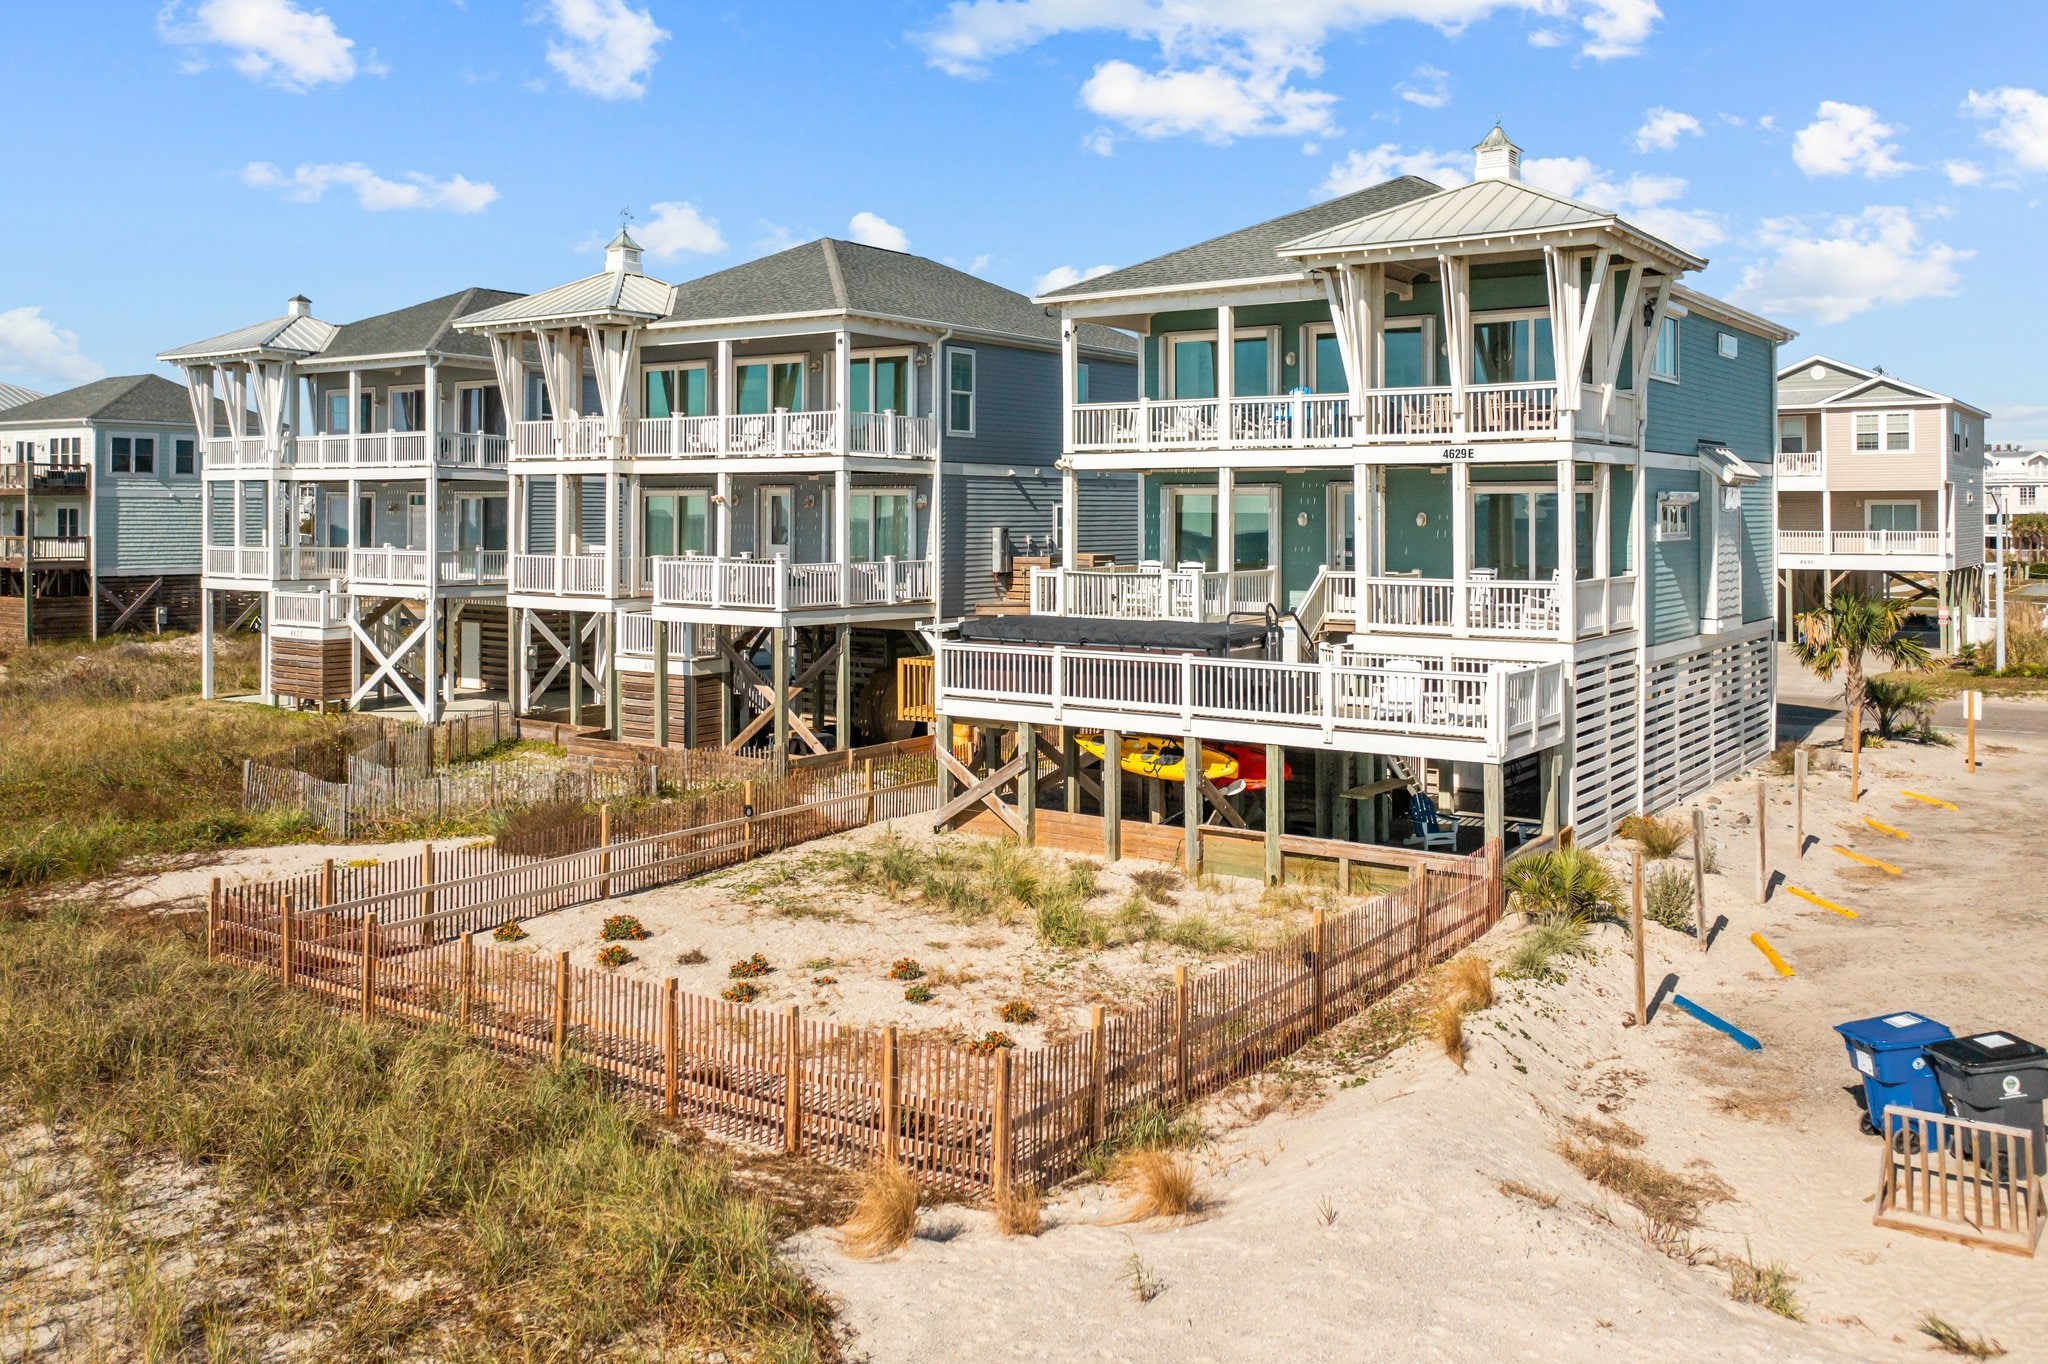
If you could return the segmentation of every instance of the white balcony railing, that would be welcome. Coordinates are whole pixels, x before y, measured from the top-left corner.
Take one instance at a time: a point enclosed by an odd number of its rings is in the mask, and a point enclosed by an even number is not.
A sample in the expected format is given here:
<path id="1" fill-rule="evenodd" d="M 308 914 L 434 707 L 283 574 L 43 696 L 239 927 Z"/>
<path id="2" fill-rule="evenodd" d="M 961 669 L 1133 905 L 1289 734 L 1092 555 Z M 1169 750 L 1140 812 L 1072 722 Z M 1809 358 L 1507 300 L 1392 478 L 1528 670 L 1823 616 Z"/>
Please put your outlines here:
<path id="1" fill-rule="evenodd" d="M 1329 619 L 1350 620 L 1353 631 L 1480 637 L 1564 638 L 1562 610 L 1566 584 L 1556 581 L 1469 580 L 1462 586 L 1453 580 L 1364 575 L 1347 570 L 1323 570 L 1298 610 L 1304 626 L 1311 634 Z M 1581 637 L 1634 628 L 1634 576 L 1624 575 L 1571 583 L 1575 631 Z"/>
<path id="2" fill-rule="evenodd" d="M 670 622 L 667 627 L 667 654 L 672 662 L 716 657 L 716 630 L 690 623 Z M 656 620 L 644 612 L 621 612 L 615 618 L 619 628 L 619 652 L 633 658 L 652 658 L 654 650 Z"/>
<path id="3" fill-rule="evenodd" d="M 777 611 L 833 609 L 929 602 L 933 599 L 933 577 L 929 561 L 886 559 L 847 563 L 789 563 L 783 559 L 757 560 L 694 555 L 654 559 L 654 599 L 657 607 L 726 608 Z"/>
<path id="4" fill-rule="evenodd" d="M 1078 404 L 1070 409 L 1070 448 L 1079 451 L 1138 449 L 1302 448 L 1366 441 L 1442 440 L 1454 436 L 1498 438 L 1554 436 L 1564 428 L 1555 383 L 1474 385 L 1466 389 L 1463 421 L 1458 420 L 1454 391 L 1447 387 L 1386 389 L 1347 394 L 1309 394 L 1231 399 L 1227 405 L 1214 399 Z"/>
<path id="5" fill-rule="evenodd" d="M 851 415 L 846 450 L 850 454 L 887 456 L 928 457 L 936 452 L 936 422 L 930 417 L 913 417 L 884 411 L 880 413 L 855 413 Z"/>
<path id="6" fill-rule="evenodd" d="M 1831 545 L 1834 554 L 1867 555 L 1901 554 L 1928 555 L 1941 553 L 1942 533 L 1935 530 L 1863 530 L 1863 531 L 1833 531 Z"/>
<path id="7" fill-rule="evenodd" d="M 515 592 L 548 595 L 609 597 L 630 590 L 631 562 L 620 560 L 618 592 L 608 591 L 606 584 L 607 556 L 601 552 L 570 555 L 511 554 L 511 585 Z"/>
<path id="8" fill-rule="evenodd" d="M 1566 664 L 1491 665 L 1488 671 L 1426 670 L 1417 660 L 1398 660 L 1384 667 L 1354 665 L 1329 652 L 1316 662 L 1300 663 L 940 641 L 935 679 L 936 707 L 947 716 L 1042 710 L 1051 722 L 1083 724 L 1105 715 L 1132 729 L 1196 734 L 1214 728 L 1263 728 L 1277 736 L 1319 731 L 1326 742 L 1340 731 L 1473 741 L 1492 759 L 1541 746 L 1562 734 L 1566 689 Z"/>
<path id="9" fill-rule="evenodd" d="M 425 551 L 384 547 L 356 549 L 351 554 L 351 579 L 356 582 L 404 585 L 426 585 L 429 581 L 429 556 Z"/>
<path id="10" fill-rule="evenodd" d="M 1821 451 L 1784 452 L 1780 451 L 1775 458 L 1776 474 L 1781 477 L 1819 477 L 1825 474 L 1825 460 Z"/>
<path id="11" fill-rule="evenodd" d="M 507 460 L 508 442 L 505 436 L 475 432 L 455 432 L 437 434 L 437 462 L 461 467 L 492 468 L 503 467 Z"/>
<path id="12" fill-rule="evenodd" d="M 1635 628 L 1635 578 L 1632 574 L 1601 579 L 1582 580 L 1575 584 L 1576 610 L 1576 634 L 1583 638 Z"/>
<path id="13" fill-rule="evenodd" d="M 86 537 L 9 535 L 0 538 L 0 557 L 11 561 L 24 559 L 26 552 L 31 551 L 34 560 L 39 563 L 85 562 L 89 556 L 89 541 Z"/>
<path id="14" fill-rule="evenodd" d="M 323 592 L 291 591 L 274 593 L 271 598 L 271 623 L 276 624 L 329 628 L 344 625 L 347 619 L 347 596 Z"/>
<path id="15" fill-rule="evenodd" d="M 574 418 L 559 422 L 552 420 L 518 422 L 514 426 L 511 439 L 512 458 L 561 458 L 604 457 L 612 452 L 607 420 L 601 416 Z"/>
<path id="16" fill-rule="evenodd" d="M 1796 530 L 1780 529 L 1777 534 L 1777 545 L 1779 554 L 1800 555 L 1820 555 L 1826 552 L 1827 536 L 1823 530 Z"/>
<path id="17" fill-rule="evenodd" d="M 1035 568 L 1031 570 L 1030 595 L 1032 613 L 1100 618 L 1205 620 L 1214 621 L 1242 614 L 1262 614 L 1277 600 L 1278 572 L 1273 568 L 1224 572 L 1151 566 L 1126 569 L 1091 569 Z"/>
<path id="18" fill-rule="evenodd" d="M 350 572 L 348 548 L 308 546 L 292 546 L 283 551 L 283 577 L 296 579 L 347 578 Z"/>
<path id="19" fill-rule="evenodd" d="M 438 582 L 449 585 L 481 585 L 502 584 L 507 581 L 509 553 L 502 550 L 467 549 L 443 551 L 438 554 Z"/>
<path id="20" fill-rule="evenodd" d="M 210 576 L 256 579 L 267 579 L 272 576 L 274 560 L 272 549 L 264 546 L 207 546 L 205 553 L 205 573 Z"/>

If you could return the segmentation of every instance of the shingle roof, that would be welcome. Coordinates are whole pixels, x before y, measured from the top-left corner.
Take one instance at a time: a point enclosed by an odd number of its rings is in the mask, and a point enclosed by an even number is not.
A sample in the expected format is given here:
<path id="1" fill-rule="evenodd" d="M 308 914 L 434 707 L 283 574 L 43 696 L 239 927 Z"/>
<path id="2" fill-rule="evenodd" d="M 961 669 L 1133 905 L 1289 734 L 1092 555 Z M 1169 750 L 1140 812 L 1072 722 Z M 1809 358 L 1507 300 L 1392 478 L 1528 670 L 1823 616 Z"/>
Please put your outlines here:
<path id="1" fill-rule="evenodd" d="M 1363 216 L 1439 192 L 1439 186 L 1417 177 L 1401 177 L 1255 224 L 1047 294 L 1050 299 L 1094 295 L 1100 293 L 1194 285 L 1240 279 L 1260 279 L 1307 274 L 1301 263 L 1278 256 L 1277 248 L 1303 236 L 1358 219 Z"/>
<path id="2" fill-rule="evenodd" d="M 221 335 L 160 353 L 157 358 L 168 363 L 192 362 L 259 351 L 282 351 L 305 355 L 318 352 L 330 341 L 336 330 L 333 325 L 307 315 L 287 315 L 239 328 Z"/>
<path id="3" fill-rule="evenodd" d="M 0 416 L 0 423 L 38 423 L 88 420 L 157 422 L 191 426 L 191 408 L 185 388 L 158 375 L 146 374 L 105 378 L 8 408 Z"/>
<path id="4" fill-rule="evenodd" d="M 1627 223 L 1612 211 L 1556 194 L 1515 179 L 1482 179 L 1380 211 L 1300 237 L 1282 247 L 1290 256 L 1318 252 L 1336 252 L 1415 243 L 1449 242 L 1520 233 L 1561 230 L 1580 226 L 1618 228 L 1702 269 L 1705 261 Z"/>
<path id="5" fill-rule="evenodd" d="M 41 393 L 25 388 L 0 382 L 0 411 L 42 397 Z"/>
<path id="6" fill-rule="evenodd" d="M 845 315 L 908 320 L 937 326 L 1058 343 L 1061 325 L 1046 309 L 1018 292 L 928 258 L 832 238 L 823 238 L 681 284 L 668 318 L 672 321 L 694 322 L 782 315 Z M 1136 351 L 1133 337 L 1091 324 L 1083 329 L 1081 341 L 1090 348 L 1128 353 Z"/>
<path id="7" fill-rule="evenodd" d="M 483 336 L 454 330 L 455 319 L 524 298 L 515 292 L 472 288 L 339 326 L 319 357 L 322 361 L 340 358 L 414 354 L 431 352 L 489 357 L 489 344 Z"/>
<path id="8" fill-rule="evenodd" d="M 670 307 L 675 287 L 644 274 L 608 270 L 534 294 L 519 297 L 458 318 L 463 327 L 486 327 L 558 322 L 566 324 L 609 315 L 622 315 L 652 319 L 661 317 Z"/>

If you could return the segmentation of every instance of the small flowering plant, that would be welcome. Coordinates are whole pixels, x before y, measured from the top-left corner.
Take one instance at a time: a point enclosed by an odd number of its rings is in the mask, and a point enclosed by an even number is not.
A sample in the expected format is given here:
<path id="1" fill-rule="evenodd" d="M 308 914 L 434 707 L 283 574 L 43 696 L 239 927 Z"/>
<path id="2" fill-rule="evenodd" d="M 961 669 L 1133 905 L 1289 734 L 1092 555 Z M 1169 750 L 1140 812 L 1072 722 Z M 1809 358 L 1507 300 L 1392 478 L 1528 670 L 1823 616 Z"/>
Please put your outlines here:
<path id="1" fill-rule="evenodd" d="M 920 983 L 911 985 L 904 991 L 904 999 L 908 1002 L 919 1004 L 929 1003 L 934 999 L 934 993 L 929 986 Z"/>
<path id="2" fill-rule="evenodd" d="M 620 914 L 607 917 L 603 923 L 600 936 L 605 942 L 631 941 L 645 939 L 650 935 L 636 916 Z"/>
<path id="3" fill-rule="evenodd" d="M 524 940 L 530 936 L 518 922 L 509 922 L 496 928 L 493 935 L 495 941 L 508 943 Z"/>
<path id="4" fill-rule="evenodd" d="M 1015 1044 L 1014 1039 L 1006 1032 L 992 1030 L 987 1032 L 979 1039 L 967 1044 L 968 1050 L 979 1055 L 992 1055 L 999 1051 L 1014 1048 Z"/>
<path id="5" fill-rule="evenodd" d="M 762 992 L 760 987 L 749 981 L 738 981 L 721 991 L 721 998 L 734 1003 L 749 1003 L 759 998 Z"/>
<path id="6" fill-rule="evenodd" d="M 609 969 L 616 969 L 637 959 L 624 945 L 614 944 L 603 948 L 596 955 L 596 963 Z"/>
<path id="7" fill-rule="evenodd" d="M 815 986 L 829 986 L 838 984 L 835 976 L 822 974 L 812 977 L 812 984 Z"/>
<path id="8" fill-rule="evenodd" d="M 926 973 L 917 960 L 905 957 L 893 963 L 888 973 L 888 979 L 900 981 L 914 981 L 923 977 Z"/>
<path id="9" fill-rule="evenodd" d="M 1001 1005 L 997 1012 L 1002 1021 L 1013 1024 L 1026 1024 L 1035 1020 L 1037 1016 L 1035 1008 L 1027 1001 L 1020 999 L 1015 999 Z"/>
<path id="10" fill-rule="evenodd" d="M 746 958 L 733 962 L 729 968 L 729 976 L 736 980 L 759 978 L 769 973 L 772 968 L 763 954 L 757 952 Z"/>

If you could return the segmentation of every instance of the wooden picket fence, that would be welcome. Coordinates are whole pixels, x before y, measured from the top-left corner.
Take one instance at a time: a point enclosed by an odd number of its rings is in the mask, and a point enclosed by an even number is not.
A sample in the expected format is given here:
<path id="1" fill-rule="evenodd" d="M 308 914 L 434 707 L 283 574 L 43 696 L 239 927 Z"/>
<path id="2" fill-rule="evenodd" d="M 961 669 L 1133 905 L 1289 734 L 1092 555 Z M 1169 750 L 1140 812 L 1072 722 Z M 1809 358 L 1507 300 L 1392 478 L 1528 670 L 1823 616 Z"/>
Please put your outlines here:
<path id="1" fill-rule="evenodd" d="M 2035 1253 L 2048 1217 L 2043 1188 L 2043 1157 L 2039 1134 L 2025 1129 L 1887 1105 L 1883 1113 L 1880 1183 L 1873 1220 L 1878 1225 L 2029 1256 Z"/>

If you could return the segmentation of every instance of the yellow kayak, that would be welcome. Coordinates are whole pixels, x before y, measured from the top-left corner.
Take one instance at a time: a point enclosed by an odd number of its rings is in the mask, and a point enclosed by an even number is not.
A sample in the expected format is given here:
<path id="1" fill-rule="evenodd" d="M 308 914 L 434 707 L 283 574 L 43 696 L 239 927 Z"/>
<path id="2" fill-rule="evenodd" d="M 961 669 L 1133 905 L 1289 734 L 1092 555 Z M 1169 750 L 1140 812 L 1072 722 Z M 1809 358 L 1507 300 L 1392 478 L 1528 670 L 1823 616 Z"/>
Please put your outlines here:
<path id="1" fill-rule="evenodd" d="M 1126 772 L 1169 782 L 1182 782 L 1185 778 L 1185 750 L 1179 743 L 1158 737 L 1136 736 L 1122 740 L 1119 766 Z M 1202 753 L 1202 774 L 1209 782 L 1220 787 L 1236 779 L 1239 766 L 1236 759 L 1218 747 L 1204 746 Z M 1093 737 L 1082 737 L 1075 740 L 1080 749 L 1099 759 L 1104 758 L 1104 745 L 1099 734 Z"/>

